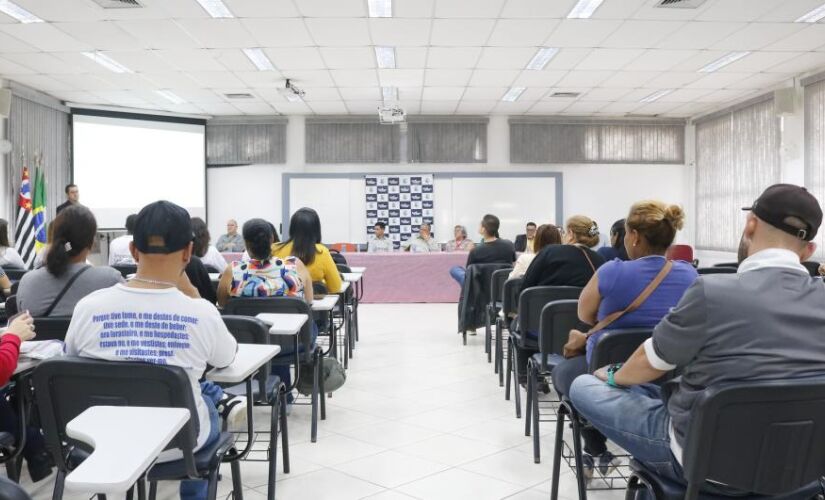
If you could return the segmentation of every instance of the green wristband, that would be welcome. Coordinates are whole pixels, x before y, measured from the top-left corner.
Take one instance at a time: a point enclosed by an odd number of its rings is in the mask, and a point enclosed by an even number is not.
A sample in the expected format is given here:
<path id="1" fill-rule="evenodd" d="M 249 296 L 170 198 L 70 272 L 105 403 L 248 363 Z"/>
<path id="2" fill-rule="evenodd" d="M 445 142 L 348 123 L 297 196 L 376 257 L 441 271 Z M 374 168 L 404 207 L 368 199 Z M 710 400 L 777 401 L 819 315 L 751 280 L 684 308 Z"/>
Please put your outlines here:
<path id="1" fill-rule="evenodd" d="M 609 386 L 617 388 L 621 386 L 615 383 L 615 374 L 621 367 L 623 363 L 618 363 L 610 366 L 607 370 L 607 383 Z"/>

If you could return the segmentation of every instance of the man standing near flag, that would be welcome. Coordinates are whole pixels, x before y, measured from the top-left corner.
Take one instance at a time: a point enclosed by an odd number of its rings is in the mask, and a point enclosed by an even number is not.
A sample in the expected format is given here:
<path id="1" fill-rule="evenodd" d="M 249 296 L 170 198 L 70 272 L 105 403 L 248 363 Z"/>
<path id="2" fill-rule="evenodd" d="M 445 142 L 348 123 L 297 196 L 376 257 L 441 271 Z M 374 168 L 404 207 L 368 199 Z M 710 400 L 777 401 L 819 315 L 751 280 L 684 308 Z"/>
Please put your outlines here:
<path id="1" fill-rule="evenodd" d="M 24 166 L 20 191 L 18 198 L 18 213 L 16 221 L 15 242 L 15 248 L 25 263 L 27 268 L 31 267 L 35 257 L 35 238 L 32 209 L 31 187 L 28 168 Z"/>
<path id="2" fill-rule="evenodd" d="M 68 207 L 79 203 L 79 190 L 76 184 L 68 184 L 65 188 L 65 192 L 67 197 L 67 201 L 57 207 L 56 214 L 58 214 L 64 209 Z"/>

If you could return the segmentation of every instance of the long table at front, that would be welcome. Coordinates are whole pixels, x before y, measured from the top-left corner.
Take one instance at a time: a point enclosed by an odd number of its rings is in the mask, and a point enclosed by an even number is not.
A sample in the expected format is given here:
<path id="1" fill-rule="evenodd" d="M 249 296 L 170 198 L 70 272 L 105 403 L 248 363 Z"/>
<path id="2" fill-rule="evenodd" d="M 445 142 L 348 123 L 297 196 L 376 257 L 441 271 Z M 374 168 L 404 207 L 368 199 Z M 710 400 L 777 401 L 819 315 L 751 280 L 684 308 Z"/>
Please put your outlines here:
<path id="1" fill-rule="evenodd" d="M 458 284 L 448 275 L 451 267 L 465 265 L 468 253 L 463 252 L 410 253 L 404 252 L 380 253 L 362 253 L 343 253 L 350 267 L 362 267 L 367 268 L 363 275 L 363 296 L 360 303 L 457 303 L 460 292 Z M 229 261 L 239 259 L 241 254 L 223 253 L 224 257 Z"/>

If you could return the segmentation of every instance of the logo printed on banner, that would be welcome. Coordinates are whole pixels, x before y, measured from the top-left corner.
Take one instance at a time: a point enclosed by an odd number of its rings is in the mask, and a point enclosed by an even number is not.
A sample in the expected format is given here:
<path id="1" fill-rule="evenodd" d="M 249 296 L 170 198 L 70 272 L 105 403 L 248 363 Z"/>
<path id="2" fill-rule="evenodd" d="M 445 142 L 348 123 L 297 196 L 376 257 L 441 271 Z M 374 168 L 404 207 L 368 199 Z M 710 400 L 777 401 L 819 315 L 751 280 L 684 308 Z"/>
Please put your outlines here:
<path id="1" fill-rule="evenodd" d="M 387 233 L 395 248 L 399 248 L 401 243 L 417 234 L 422 223 L 428 223 L 432 225 L 434 219 L 433 200 L 433 174 L 419 175 L 414 176 L 404 175 L 373 175 L 365 176 L 367 227 L 368 239 L 372 237 L 375 223 L 381 221 L 387 224 Z"/>

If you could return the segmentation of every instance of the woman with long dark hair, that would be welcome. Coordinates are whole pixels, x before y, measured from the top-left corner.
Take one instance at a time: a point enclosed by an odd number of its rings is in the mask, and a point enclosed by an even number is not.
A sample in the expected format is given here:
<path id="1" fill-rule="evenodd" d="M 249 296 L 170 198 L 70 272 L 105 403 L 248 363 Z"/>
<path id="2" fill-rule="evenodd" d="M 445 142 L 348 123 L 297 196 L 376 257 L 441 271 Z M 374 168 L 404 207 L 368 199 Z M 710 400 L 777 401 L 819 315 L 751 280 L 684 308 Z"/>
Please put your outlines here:
<path id="1" fill-rule="evenodd" d="M 215 246 L 210 244 L 211 236 L 207 226 L 204 220 L 198 217 L 192 217 L 191 220 L 194 236 L 193 245 L 193 254 L 199 258 L 210 272 L 223 272 L 227 266 L 227 262 Z"/>
<path id="2" fill-rule="evenodd" d="M 315 210 L 308 208 L 301 208 L 294 213 L 290 220 L 289 233 L 290 237 L 287 241 L 273 245 L 273 256 L 284 259 L 293 256 L 299 259 L 308 269 L 313 282 L 323 282 L 329 293 L 339 293 L 342 285 L 341 277 L 327 247 L 321 245 L 321 225 L 319 216 Z"/>
<path id="3" fill-rule="evenodd" d="M 52 223 L 53 230 L 52 241 L 45 258 L 45 267 L 26 273 L 21 280 L 17 293 L 18 310 L 29 310 L 33 317 L 44 316 L 71 316 L 77 302 L 91 292 L 123 282 L 120 272 L 110 267 L 94 267 L 85 263 L 94 243 L 97 229 L 96 220 L 89 209 L 81 205 L 73 205 L 61 211 Z"/>
<path id="4" fill-rule="evenodd" d="M 10 245 L 8 231 L 9 225 L 7 220 L 0 218 L 0 266 L 7 268 L 23 269 L 27 267 L 18 252 Z"/>
<path id="5" fill-rule="evenodd" d="M 624 245 L 624 241 L 626 232 L 625 225 L 625 219 L 620 219 L 614 223 L 610 230 L 610 241 L 611 245 L 599 248 L 596 252 L 604 258 L 606 262 L 617 258 L 623 261 L 630 260 Z"/>

